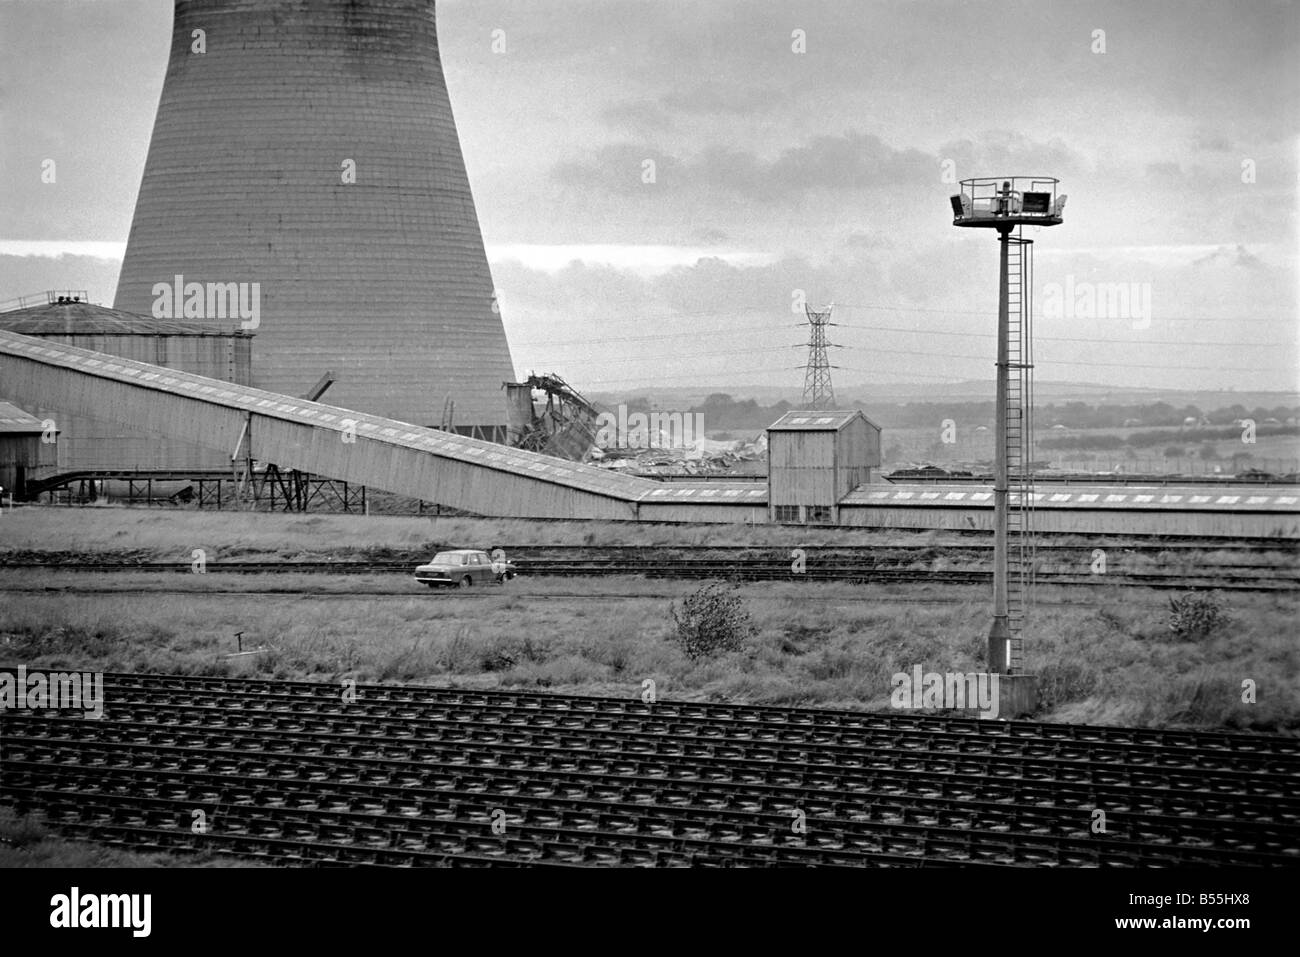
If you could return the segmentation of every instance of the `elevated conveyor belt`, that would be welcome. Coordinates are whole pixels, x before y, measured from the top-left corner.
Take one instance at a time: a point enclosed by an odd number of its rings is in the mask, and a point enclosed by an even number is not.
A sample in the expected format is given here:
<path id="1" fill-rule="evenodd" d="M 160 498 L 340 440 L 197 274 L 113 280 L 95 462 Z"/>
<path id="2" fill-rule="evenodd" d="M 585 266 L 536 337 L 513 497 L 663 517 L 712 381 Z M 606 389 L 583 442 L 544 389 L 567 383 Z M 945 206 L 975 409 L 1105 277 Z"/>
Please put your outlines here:
<path id="1" fill-rule="evenodd" d="M 138 428 L 233 452 L 241 441 L 250 441 L 253 459 L 483 514 L 527 517 L 637 519 L 640 501 L 665 488 L 661 483 L 449 433 L 0 330 L 0 393 L 26 403 L 123 422 Z"/>
<path id="2" fill-rule="evenodd" d="M 249 434 L 253 459 L 490 516 L 759 524 L 769 522 L 766 482 L 659 482 L 444 432 L 0 330 L 0 395 L 21 403 L 104 418 L 232 453 Z M 1031 494 L 1040 530 L 1054 533 L 1300 538 L 1300 491 L 1293 487 L 1082 486 L 1042 489 Z M 836 503 L 839 525 L 865 528 L 987 530 L 991 523 L 992 490 L 978 485 L 867 485 L 852 490 Z"/>

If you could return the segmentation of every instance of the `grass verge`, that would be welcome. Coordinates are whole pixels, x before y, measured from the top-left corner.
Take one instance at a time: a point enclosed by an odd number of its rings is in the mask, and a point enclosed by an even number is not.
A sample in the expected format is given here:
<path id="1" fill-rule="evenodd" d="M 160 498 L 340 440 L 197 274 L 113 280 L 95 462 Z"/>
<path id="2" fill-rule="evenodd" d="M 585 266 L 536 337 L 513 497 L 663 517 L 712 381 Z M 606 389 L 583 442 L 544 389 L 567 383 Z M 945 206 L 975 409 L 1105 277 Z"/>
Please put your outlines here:
<path id="1" fill-rule="evenodd" d="M 320 594 L 221 594 L 216 576 L 137 576 L 154 581 L 143 592 L 100 595 L 3 592 L 37 573 L 0 572 L 0 664 L 47 668 L 246 675 L 306 680 L 416 683 L 638 697 L 649 678 L 661 697 L 839 708 L 888 709 L 892 675 L 920 665 L 929 672 L 983 671 L 988 598 L 982 588 L 945 589 L 806 582 L 745 584 L 739 591 L 758 631 L 739 651 L 691 663 L 671 641 L 670 603 L 688 595 L 695 583 L 628 580 L 547 580 L 546 589 L 568 597 L 529 597 L 505 588 L 474 598 L 413 588 L 411 595 L 359 595 L 356 576 L 238 576 L 237 588 L 261 578 L 271 587 L 290 588 L 295 577 Z M 1300 598 L 1282 595 L 1236 594 L 1227 599 L 1227 621 L 1195 641 L 1179 639 L 1169 627 L 1168 593 L 1090 588 L 1084 605 L 1077 590 L 1043 588 L 1040 597 L 1062 603 L 1035 608 L 1027 635 L 1027 660 L 1042 682 L 1045 720 L 1150 726 L 1283 730 L 1300 729 L 1300 648 L 1293 636 Z M 136 575 L 63 572 L 42 578 L 74 588 L 92 583 L 127 588 Z M 193 583 L 192 593 L 149 593 L 160 579 Z M 243 648 L 264 648 L 259 655 L 230 660 L 235 632 L 243 632 Z M 1247 680 L 1257 688 L 1254 704 L 1241 701 Z"/>

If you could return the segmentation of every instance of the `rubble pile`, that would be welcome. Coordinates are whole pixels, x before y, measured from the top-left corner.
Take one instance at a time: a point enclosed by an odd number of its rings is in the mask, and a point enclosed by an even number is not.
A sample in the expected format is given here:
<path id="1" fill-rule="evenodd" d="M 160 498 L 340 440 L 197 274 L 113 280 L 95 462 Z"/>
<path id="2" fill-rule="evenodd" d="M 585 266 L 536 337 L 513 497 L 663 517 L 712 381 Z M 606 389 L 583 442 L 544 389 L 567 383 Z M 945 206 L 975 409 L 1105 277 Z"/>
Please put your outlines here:
<path id="1" fill-rule="evenodd" d="M 738 475 L 761 474 L 766 471 L 767 453 L 767 437 L 764 431 L 751 440 L 719 441 L 701 437 L 686 445 L 670 445 L 662 435 L 654 436 L 642 447 L 617 447 L 602 448 L 593 444 L 584 461 L 604 469 L 642 475 Z"/>

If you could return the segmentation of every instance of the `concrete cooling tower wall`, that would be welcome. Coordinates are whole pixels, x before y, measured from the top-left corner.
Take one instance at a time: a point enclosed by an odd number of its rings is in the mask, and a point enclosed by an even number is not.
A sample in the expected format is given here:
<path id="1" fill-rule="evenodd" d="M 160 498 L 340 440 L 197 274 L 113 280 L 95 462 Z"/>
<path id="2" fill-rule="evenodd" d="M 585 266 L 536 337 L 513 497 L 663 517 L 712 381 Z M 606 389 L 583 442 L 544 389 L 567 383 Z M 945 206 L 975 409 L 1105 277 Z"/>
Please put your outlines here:
<path id="1" fill-rule="evenodd" d="M 457 430 L 503 439 L 506 415 L 501 382 L 515 379 L 508 343 L 493 301 L 493 285 L 440 61 L 433 0 L 178 0 L 165 81 L 116 296 L 118 309 L 229 326 L 233 319 L 253 333 L 253 386 L 301 396 L 329 369 L 338 379 L 325 399 L 335 405 L 422 425 L 439 424 L 450 397 Z"/>

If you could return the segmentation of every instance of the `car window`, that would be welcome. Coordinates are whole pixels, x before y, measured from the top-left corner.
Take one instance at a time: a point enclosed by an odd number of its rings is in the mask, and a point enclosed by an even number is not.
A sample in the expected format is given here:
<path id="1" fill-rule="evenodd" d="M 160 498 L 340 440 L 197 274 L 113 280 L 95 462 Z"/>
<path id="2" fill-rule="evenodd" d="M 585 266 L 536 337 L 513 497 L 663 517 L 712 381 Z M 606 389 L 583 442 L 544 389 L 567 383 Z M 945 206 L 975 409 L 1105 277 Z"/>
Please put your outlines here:
<path id="1" fill-rule="evenodd" d="M 444 564 L 453 565 L 460 564 L 460 556 L 450 552 L 437 553 L 430 564 Z"/>

